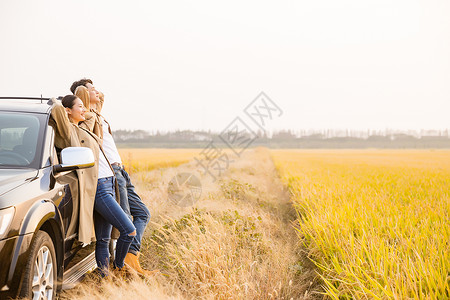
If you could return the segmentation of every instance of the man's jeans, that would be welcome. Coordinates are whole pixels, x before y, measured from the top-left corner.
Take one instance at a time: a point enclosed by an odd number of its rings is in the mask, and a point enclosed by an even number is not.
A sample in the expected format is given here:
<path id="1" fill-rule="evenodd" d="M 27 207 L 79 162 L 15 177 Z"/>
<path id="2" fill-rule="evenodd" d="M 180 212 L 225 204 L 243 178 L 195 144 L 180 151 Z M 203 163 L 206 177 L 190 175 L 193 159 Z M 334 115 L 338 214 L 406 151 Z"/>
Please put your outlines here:
<path id="1" fill-rule="evenodd" d="M 109 267 L 109 245 L 112 228 L 112 225 L 119 230 L 120 235 L 117 241 L 114 266 L 120 268 L 124 267 L 124 260 L 134 236 L 129 235 L 135 231 L 134 226 L 115 199 L 115 191 L 114 176 L 103 178 L 98 179 L 98 183 L 96 193 L 94 207 L 94 223 L 96 238 L 96 248 L 95 253 L 97 264 L 102 275 L 106 275 Z"/>
<path id="2" fill-rule="evenodd" d="M 142 239 L 145 229 L 150 219 L 150 212 L 135 191 L 135 188 L 131 182 L 129 174 L 121 167 L 114 165 L 113 167 L 117 181 L 118 181 L 120 198 L 120 205 L 129 218 L 133 223 L 136 229 L 136 235 L 132 242 L 128 252 L 136 255 L 140 251 Z"/>

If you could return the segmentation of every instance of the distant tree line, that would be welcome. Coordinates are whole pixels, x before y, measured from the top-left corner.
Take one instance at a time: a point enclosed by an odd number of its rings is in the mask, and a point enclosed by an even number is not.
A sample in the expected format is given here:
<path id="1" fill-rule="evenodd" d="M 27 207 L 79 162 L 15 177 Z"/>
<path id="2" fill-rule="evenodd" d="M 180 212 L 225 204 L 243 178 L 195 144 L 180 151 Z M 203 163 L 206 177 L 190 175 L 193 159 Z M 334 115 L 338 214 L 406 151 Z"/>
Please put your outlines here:
<path id="1" fill-rule="evenodd" d="M 442 130 L 412 130 L 404 131 L 388 129 L 384 130 L 369 130 L 365 131 L 349 130 L 331 130 L 283 130 L 275 131 L 269 134 L 261 131 L 254 133 L 256 134 L 245 133 L 242 136 L 252 140 L 250 146 L 263 146 L 271 148 L 450 148 L 450 137 L 448 129 Z M 219 138 L 220 132 L 203 131 L 183 130 L 164 132 L 157 131 L 152 133 L 144 130 L 118 130 L 113 132 L 113 136 L 120 147 L 139 147 L 174 148 L 202 148 L 212 141 L 219 147 L 226 147 L 225 143 Z"/>

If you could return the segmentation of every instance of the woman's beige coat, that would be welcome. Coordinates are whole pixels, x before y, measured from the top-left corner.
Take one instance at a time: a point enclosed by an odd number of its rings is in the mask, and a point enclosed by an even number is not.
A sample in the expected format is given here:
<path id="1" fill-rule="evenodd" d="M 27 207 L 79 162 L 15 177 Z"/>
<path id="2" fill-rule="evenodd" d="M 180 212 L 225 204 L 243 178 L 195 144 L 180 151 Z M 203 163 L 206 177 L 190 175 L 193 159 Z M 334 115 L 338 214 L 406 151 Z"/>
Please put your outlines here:
<path id="1" fill-rule="evenodd" d="M 96 162 L 93 167 L 76 171 L 76 176 L 78 180 L 73 175 L 65 176 L 61 181 L 69 182 L 73 200 L 73 211 L 72 220 L 78 220 L 78 240 L 86 245 L 95 239 L 93 220 L 94 205 L 98 176 L 98 163 L 100 147 L 98 137 L 86 130 L 81 128 L 77 125 L 70 122 L 65 109 L 59 101 L 52 99 L 54 107 L 51 112 L 51 117 L 48 123 L 55 129 L 55 146 L 61 149 L 68 147 L 88 147 L 93 151 Z M 76 226 L 77 222 L 72 222 L 66 234 L 70 235 L 76 232 Z"/>

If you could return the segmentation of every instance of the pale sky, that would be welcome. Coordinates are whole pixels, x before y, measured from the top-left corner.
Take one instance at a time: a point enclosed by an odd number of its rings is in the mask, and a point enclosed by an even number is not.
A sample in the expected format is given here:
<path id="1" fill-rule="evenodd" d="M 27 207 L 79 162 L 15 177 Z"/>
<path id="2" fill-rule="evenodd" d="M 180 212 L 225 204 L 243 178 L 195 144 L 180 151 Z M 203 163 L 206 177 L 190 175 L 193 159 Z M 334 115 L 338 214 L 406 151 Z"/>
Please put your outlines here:
<path id="1" fill-rule="evenodd" d="M 97 88 L 105 93 L 104 113 L 114 129 L 140 129 L 151 130 L 200 129 L 223 130 L 263 90 L 283 111 L 283 115 L 270 122 L 270 129 L 320 129 L 325 128 L 346 129 L 442 129 L 450 127 L 450 1 L 386 0 L 245 1 L 118 1 L 106 0 L 74 1 L 0 0 L 0 96 L 56 96 L 68 94 L 72 82 L 83 77 L 91 78 Z"/>

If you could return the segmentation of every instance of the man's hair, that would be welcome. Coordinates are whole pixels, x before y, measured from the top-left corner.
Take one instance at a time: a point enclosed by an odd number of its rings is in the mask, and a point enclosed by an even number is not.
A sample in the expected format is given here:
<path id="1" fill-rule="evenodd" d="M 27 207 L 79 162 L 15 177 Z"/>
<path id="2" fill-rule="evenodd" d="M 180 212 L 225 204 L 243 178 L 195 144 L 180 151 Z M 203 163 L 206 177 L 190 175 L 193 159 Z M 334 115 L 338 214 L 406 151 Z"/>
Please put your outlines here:
<path id="1" fill-rule="evenodd" d="M 76 81 L 71 85 L 70 90 L 73 94 L 74 94 L 77 87 L 80 86 L 86 86 L 87 83 L 93 84 L 93 83 L 91 79 L 84 78 L 77 81 Z"/>

